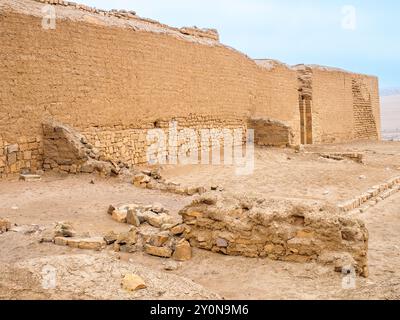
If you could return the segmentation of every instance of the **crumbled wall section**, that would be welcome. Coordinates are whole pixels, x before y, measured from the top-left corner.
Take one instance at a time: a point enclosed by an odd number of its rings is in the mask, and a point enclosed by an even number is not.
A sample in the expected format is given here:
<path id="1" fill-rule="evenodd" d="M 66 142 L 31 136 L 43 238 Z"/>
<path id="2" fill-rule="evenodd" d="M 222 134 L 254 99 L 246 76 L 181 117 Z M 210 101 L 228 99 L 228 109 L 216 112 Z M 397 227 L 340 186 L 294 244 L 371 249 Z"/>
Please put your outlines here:
<path id="1" fill-rule="evenodd" d="M 290 127 L 283 123 L 279 121 L 269 119 L 257 118 L 250 118 L 248 121 L 248 129 L 254 129 L 254 144 L 261 146 L 292 146 L 293 142 L 294 135 Z"/>
<path id="2" fill-rule="evenodd" d="M 43 124 L 44 148 L 44 163 L 43 167 L 47 170 L 52 170 L 74 174 L 79 173 L 92 173 L 96 171 L 105 175 L 118 174 L 120 169 L 114 162 L 101 156 L 96 148 L 95 148 L 79 133 L 67 126 L 53 121 L 49 121 Z"/>
<path id="3" fill-rule="evenodd" d="M 321 263 L 334 264 L 338 271 L 342 271 L 341 267 L 353 266 L 358 274 L 368 276 L 367 256 L 368 244 L 368 232 L 363 222 L 345 215 L 341 215 L 327 208 L 312 208 L 288 202 L 271 200 L 240 198 L 229 196 L 218 196 L 207 193 L 180 211 L 185 223 L 190 227 L 185 236 L 192 246 L 229 255 L 238 255 L 250 257 L 267 257 L 277 260 L 300 262 L 317 261 Z"/>

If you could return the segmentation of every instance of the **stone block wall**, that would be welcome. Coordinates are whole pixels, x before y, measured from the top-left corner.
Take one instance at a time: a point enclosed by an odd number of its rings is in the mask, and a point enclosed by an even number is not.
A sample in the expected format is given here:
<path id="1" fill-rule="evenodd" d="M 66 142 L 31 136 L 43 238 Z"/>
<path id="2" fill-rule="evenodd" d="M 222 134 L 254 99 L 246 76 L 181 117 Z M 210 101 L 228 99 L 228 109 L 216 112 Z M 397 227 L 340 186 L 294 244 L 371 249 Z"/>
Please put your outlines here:
<path id="1" fill-rule="evenodd" d="M 10 143 L 0 137 L 0 179 L 10 174 L 14 174 L 26 171 L 29 172 L 34 172 L 42 169 L 43 159 L 43 142 L 41 136 L 19 137 L 16 142 Z"/>
<path id="2" fill-rule="evenodd" d="M 309 262 L 314 261 L 325 264 L 333 264 L 336 270 L 341 272 L 343 267 L 353 267 L 358 274 L 368 276 L 367 254 L 368 246 L 368 232 L 363 222 L 350 216 L 339 214 L 335 208 L 330 208 L 321 204 L 312 206 L 288 201 L 268 200 L 208 193 L 195 200 L 181 211 L 184 223 L 190 227 L 184 235 L 192 246 L 229 255 L 239 255 L 249 257 L 267 257 L 277 260 L 299 262 Z"/>
<path id="3" fill-rule="evenodd" d="M 186 150 L 189 152 L 197 152 L 199 164 L 201 160 L 201 152 L 205 151 L 210 153 L 217 148 L 224 152 L 225 143 L 232 144 L 232 146 L 240 146 L 244 144 L 246 140 L 247 126 L 246 122 L 242 119 L 227 118 L 223 119 L 219 119 L 212 116 L 198 116 L 192 115 L 186 118 L 176 118 L 168 120 L 163 120 L 159 119 L 146 127 L 140 128 L 117 128 L 113 129 L 101 128 L 93 128 L 92 130 L 84 131 L 83 134 L 87 139 L 99 152 L 105 158 L 115 161 L 119 160 L 130 165 L 148 164 L 147 152 L 150 152 L 153 157 L 157 156 L 158 152 L 162 152 L 168 162 L 174 154 Z M 158 137 L 151 139 L 148 134 L 155 129 L 161 129 L 164 135 L 165 141 L 165 149 L 159 148 L 151 153 L 148 149 L 159 140 Z M 229 136 L 224 135 L 225 131 Z"/>

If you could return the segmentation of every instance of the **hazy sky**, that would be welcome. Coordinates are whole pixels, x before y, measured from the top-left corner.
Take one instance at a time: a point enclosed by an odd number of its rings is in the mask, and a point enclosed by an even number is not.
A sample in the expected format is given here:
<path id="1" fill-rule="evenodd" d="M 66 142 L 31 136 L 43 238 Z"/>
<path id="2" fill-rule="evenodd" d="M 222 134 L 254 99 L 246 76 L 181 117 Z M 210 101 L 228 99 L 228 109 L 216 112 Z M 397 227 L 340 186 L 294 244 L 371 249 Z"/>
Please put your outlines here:
<path id="1" fill-rule="evenodd" d="M 307 63 L 339 67 L 357 72 L 379 75 L 381 87 L 400 87 L 400 0 L 345 0 L 306 0 L 302 1 L 288 0 L 112 0 L 79 0 L 78 2 L 105 9 L 128 9 L 135 10 L 139 16 L 151 18 L 176 27 L 187 26 L 209 27 L 218 29 L 222 43 L 233 47 L 254 58 L 270 58 L 277 59 L 289 64 Z"/>

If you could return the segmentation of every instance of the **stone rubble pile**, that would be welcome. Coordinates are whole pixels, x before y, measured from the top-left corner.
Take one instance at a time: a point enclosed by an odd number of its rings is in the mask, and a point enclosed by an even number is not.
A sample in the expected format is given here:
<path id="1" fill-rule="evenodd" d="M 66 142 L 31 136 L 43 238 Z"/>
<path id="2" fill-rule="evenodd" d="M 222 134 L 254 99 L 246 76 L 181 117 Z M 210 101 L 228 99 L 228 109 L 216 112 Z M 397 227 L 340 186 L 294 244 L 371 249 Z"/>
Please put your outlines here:
<path id="1" fill-rule="evenodd" d="M 74 174 L 81 173 L 90 173 L 97 172 L 107 176 L 118 175 L 122 168 L 128 168 L 125 164 L 112 161 L 103 157 L 94 146 L 90 144 L 84 136 L 68 126 L 53 121 L 43 123 L 43 132 L 44 138 L 43 142 L 44 152 L 44 163 L 43 168 L 46 170 L 52 170 Z"/>
<path id="2" fill-rule="evenodd" d="M 134 252 L 142 250 L 150 255 L 165 258 L 172 258 L 178 261 L 182 261 L 191 260 L 192 252 L 189 242 L 185 240 L 184 235 L 188 230 L 187 226 L 181 223 L 180 219 L 175 218 L 168 214 L 168 211 L 161 204 L 143 205 L 134 203 L 115 207 L 111 205 L 108 211 L 112 218 L 118 222 L 132 225 L 131 229 L 127 232 L 118 234 L 112 231 L 104 236 L 105 242 L 109 245 L 113 245 L 114 251 L 121 252 Z"/>
<path id="3" fill-rule="evenodd" d="M 132 183 L 137 187 L 146 189 L 159 190 L 177 194 L 184 195 L 192 196 L 198 194 L 200 195 L 208 191 L 206 187 L 202 186 L 197 187 L 187 186 L 183 186 L 177 183 L 171 182 L 166 180 L 162 178 L 158 170 L 143 170 L 143 171 L 134 175 L 133 178 Z"/>
<path id="4" fill-rule="evenodd" d="M 108 212 L 115 221 L 122 223 L 126 223 L 132 226 L 129 231 L 120 233 L 111 231 L 103 236 L 91 237 L 87 235 L 78 235 L 74 228 L 70 222 L 58 222 L 51 234 L 43 236 L 40 242 L 52 242 L 57 245 L 80 249 L 95 250 L 97 251 L 102 250 L 109 246 L 116 252 L 133 253 L 141 250 L 150 255 L 165 258 L 171 258 L 178 261 L 183 261 L 190 260 L 192 256 L 192 250 L 190 244 L 183 236 L 189 229 L 186 225 L 182 224 L 180 219 L 175 218 L 169 215 L 167 210 L 161 205 L 156 203 L 152 205 L 142 205 L 133 203 L 115 207 L 110 205 Z"/>

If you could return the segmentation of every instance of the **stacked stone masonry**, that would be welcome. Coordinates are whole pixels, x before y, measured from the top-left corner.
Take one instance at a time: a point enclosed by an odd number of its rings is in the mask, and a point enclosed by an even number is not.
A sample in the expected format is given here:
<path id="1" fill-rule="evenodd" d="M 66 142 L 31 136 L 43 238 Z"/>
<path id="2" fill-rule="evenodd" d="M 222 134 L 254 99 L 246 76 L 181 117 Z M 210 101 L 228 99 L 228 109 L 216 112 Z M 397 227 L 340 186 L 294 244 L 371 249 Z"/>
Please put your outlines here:
<path id="1" fill-rule="evenodd" d="M 180 212 L 184 221 L 191 229 L 184 235 L 192 246 L 229 255 L 238 255 L 250 257 L 267 257 L 278 260 L 297 262 L 308 262 L 315 261 L 328 264 L 334 264 L 336 269 L 341 272 L 343 267 L 353 266 L 357 273 L 364 276 L 368 276 L 367 256 L 368 244 L 368 232 L 363 222 L 350 216 L 342 215 L 333 208 L 323 207 L 314 207 L 293 203 L 287 200 L 283 201 L 256 199 L 227 195 L 217 195 L 208 193 L 195 200 Z"/>
<path id="2" fill-rule="evenodd" d="M 358 196 L 352 199 L 342 202 L 338 204 L 339 209 L 343 212 L 359 213 L 363 213 L 370 208 L 374 206 L 379 202 L 391 196 L 396 193 L 400 190 L 400 176 L 390 179 L 378 185 L 373 186 L 365 192 Z"/>

